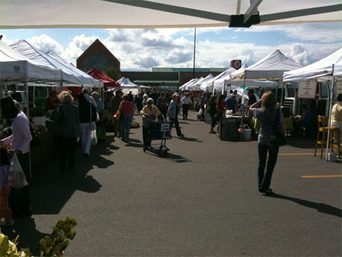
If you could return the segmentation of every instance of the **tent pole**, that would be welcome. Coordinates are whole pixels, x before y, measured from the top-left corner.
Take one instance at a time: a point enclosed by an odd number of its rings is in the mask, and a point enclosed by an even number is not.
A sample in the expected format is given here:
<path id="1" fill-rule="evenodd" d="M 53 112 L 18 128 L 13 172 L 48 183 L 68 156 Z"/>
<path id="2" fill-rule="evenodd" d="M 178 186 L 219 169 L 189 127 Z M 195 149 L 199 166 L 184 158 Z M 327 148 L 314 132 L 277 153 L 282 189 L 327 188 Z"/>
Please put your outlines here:
<path id="1" fill-rule="evenodd" d="M 331 112 L 333 99 L 334 93 L 335 82 L 335 78 L 333 74 L 334 74 L 334 64 L 332 64 L 332 76 L 330 92 L 329 97 L 329 101 L 328 118 L 328 128 L 330 128 L 331 122 Z M 328 129 L 327 137 L 326 152 L 326 160 L 328 160 L 328 156 L 330 141 L 330 129 Z"/>
<path id="2" fill-rule="evenodd" d="M 29 104 L 29 89 L 27 76 L 26 75 L 25 83 L 26 99 L 26 106 L 27 110 L 26 112 L 28 113 L 26 113 L 29 120 L 30 120 L 30 118 L 29 111 L 30 113 Z M 31 149 L 29 151 L 29 177 L 32 178 L 32 170 Z M 32 96 L 34 97 L 34 95 Z M 34 100 L 34 98 L 32 99 Z"/>
<path id="3" fill-rule="evenodd" d="M 281 93 L 280 104 L 280 108 L 283 104 L 284 88 L 284 82 L 282 78 L 278 81 L 278 84 L 276 88 L 277 92 L 280 84 L 281 86 Z"/>

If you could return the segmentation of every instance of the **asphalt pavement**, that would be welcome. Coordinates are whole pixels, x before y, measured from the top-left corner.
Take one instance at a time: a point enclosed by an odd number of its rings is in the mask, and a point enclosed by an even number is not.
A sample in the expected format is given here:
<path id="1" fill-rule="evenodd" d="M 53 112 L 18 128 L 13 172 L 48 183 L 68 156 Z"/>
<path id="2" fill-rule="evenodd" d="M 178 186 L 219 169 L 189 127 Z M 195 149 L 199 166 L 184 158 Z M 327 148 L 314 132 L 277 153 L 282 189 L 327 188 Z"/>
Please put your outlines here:
<path id="1" fill-rule="evenodd" d="M 288 145 L 281 147 L 271 186 L 275 194 L 270 197 L 259 193 L 257 187 L 257 144 L 255 140 L 245 142 L 221 141 L 218 136 L 209 133 L 210 125 L 195 119 L 195 113 L 190 111 L 190 120 L 180 121 L 185 138 L 173 137 L 165 142 L 170 152 L 164 157 L 158 156 L 157 152 L 144 152 L 142 148 L 142 133 L 141 128 L 131 130 L 131 142 L 125 143 L 108 132 L 106 140 L 93 148 L 90 158 L 78 155 L 77 167 L 74 174 L 59 175 L 57 163 L 52 160 L 35 168 L 31 184 L 32 218 L 18 219 L 14 228 L 20 236 L 20 246 L 35 249 L 40 238 L 52 232 L 52 226 L 60 219 L 70 216 L 77 220 L 77 235 L 65 252 L 66 256 L 208 256 L 342 256 L 342 209 L 342 165 L 338 162 L 329 162 L 314 156 L 314 140 L 302 137 L 290 137 Z M 157 149 L 161 141 L 156 140 L 152 142 Z"/>

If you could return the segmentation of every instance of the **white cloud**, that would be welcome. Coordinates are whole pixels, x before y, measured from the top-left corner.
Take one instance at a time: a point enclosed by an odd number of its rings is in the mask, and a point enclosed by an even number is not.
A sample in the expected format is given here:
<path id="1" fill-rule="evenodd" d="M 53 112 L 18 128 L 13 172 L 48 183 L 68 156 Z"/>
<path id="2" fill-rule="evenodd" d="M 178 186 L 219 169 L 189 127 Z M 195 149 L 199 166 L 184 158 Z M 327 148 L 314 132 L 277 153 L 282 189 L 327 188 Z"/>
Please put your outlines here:
<path id="1" fill-rule="evenodd" d="M 249 66 L 264 57 L 272 51 L 279 49 L 286 55 L 298 62 L 305 65 L 321 59 L 340 47 L 342 43 L 342 30 L 336 22 L 331 24 L 301 24 L 294 26 L 258 26 L 248 29 L 235 29 L 227 41 L 227 33 L 232 31 L 227 28 L 202 28 L 197 30 L 196 59 L 196 67 L 228 67 L 231 59 L 240 59 Z M 148 70 L 154 66 L 167 67 L 193 67 L 193 37 L 194 29 L 115 29 L 108 29 L 101 36 L 84 34 L 76 35 L 63 45 L 58 42 L 58 38 L 54 38 L 45 34 L 27 38 L 28 41 L 38 46 L 43 50 L 52 50 L 66 60 L 75 64 L 78 57 L 98 38 L 112 53 L 121 63 L 121 69 L 143 69 Z M 287 38 L 293 39 L 286 42 L 279 40 L 271 45 L 261 44 L 252 39 L 247 38 L 242 41 L 246 33 L 252 34 L 260 32 L 286 33 Z M 13 43 L 12 39 L 4 36 L 3 41 L 8 44 Z"/>
<path id="2" fill-rule="evenodd" d="M 47 35 L 43 34 L 44 35 L 36 36 L 32 37 L 26 40 L 29 42 L 39 49 L 40 51 L 45 52 L 49 51 L 50 50 L 54 51 L 57 55 L 61 55 L 63 53 L 64 49 L 62 45 L 59 42 Z"/>
<path id="3" fill-rule="evenodd" d="M 337 42 L 342 43 L 342 22 L 334 22 L 326 23 L 313 23 L 293 24 L 274 26 L 255 26 L 249 29 L 237 29 L 237 31 L 246 32 L 256 33 L 261 32 L 280 32 L 285 33 L 286 36 L 293 39 L 303 41 L 319 41 L 323 43 L 328 43 Z"/>

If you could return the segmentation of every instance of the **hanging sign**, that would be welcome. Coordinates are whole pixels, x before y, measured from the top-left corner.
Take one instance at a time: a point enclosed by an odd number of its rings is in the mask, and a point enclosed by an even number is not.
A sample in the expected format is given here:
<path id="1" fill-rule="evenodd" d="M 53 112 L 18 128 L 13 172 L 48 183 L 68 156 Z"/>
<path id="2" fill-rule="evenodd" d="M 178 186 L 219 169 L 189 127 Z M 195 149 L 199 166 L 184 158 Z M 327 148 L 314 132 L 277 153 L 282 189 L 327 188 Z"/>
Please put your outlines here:
<path id="1" fill-rule="evenodd" d="M 300 81 L 299 84 L 298 93 L 298 97 L 301 98 L 315 99 L 316 93 L 316 88 L 317 84 L 316 80 L 306 80 L 304 81 Z"/>
<path id="2" fill-rule="evenodd" d="M 241 60 L 231 60 L 230 65 L 232 67 L 236 69 L 240 69 L 241 67 Z"/>

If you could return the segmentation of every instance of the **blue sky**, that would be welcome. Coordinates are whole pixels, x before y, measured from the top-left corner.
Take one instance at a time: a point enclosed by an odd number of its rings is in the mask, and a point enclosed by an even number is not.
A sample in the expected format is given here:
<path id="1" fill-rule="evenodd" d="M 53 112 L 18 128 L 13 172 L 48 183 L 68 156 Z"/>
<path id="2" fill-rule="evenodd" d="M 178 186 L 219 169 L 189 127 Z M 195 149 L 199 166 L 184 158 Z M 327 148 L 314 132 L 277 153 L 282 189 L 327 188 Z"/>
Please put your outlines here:
<path id="1" fill-rule="evenodd" d="M 76 60 L 91 43 L 98 39 L 120 60 L 122 70 L 149 70 L 153 67 L 193 67 L 193 40 L 194 28 L 188 29 L 63 29 L 26 29 L 0 30 L 0 34 L 4 34 L 3 41 L 8 44 L 24 39 L 35 45 L 43 51 L 52 50 L 68 61 L 75 64 Z M 244 64 L 251 65 L 276 49 L 280 49 L 283 53 L 297 62 L 304 65 L 309 64 L 322 58 L 342 47 L 342 23 L 337 22 L 333 23 L 323 23 L 293 24 L 281 26 L 257 26 L 250 28 L 197 28 L 196 57 L 196 67 L 203 67 L 222 68 L 227 67 L 231 59 L 241 59 Z"/>

